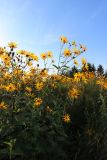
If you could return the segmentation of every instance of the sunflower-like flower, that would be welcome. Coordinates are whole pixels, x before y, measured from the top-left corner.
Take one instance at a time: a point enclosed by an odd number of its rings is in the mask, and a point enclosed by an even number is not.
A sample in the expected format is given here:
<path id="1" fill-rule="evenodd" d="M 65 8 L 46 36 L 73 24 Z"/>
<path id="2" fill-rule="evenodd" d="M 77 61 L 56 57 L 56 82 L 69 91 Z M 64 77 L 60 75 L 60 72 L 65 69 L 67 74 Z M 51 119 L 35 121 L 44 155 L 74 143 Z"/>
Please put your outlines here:
<path id="1" fill-rule="evenodd" d="M 8 42 L 8 47 L 10 47 L 12 49 L 17 48 L 17 43 L 15 42 L 10 42 L 9 44 Z"/>
<path id="2" fill-rule="evenodd" d="M 0 109 L 7 109 L 7 105 L 3 102 L 1 102 L 0 105 Z"/>
<path id="3" fill-rule="evenodd" d="M 44 77 L 48 75 L 48 73 L 46 69 L 43 69 L 40 71 L 40 75 Z"/>
<path id="4" fill-rule="evenodd" d="M 87 62 L 85 58 L 82 58 L 81 61 L 83 65 L 86 65 Z"/>
<path id="5" fill-rule="evenodd" d="M 41 55 L 40 55 L 43 60 L 45 60 L 47 58 L 47 54 L 45 53 L 41 53 Z"/>
<path id="6" fill-rule="evenodd" d="M 69 57 L 71 54 L 70 48 L 69 50 L 67 47 L 64 51 L 64 56 Z"/>
<path id="7" fill-rule="evenodd" d="M 30 61 L 26 63 L 28 64 L 27 65 L 30 67 L 32 66 L 32 62 Z"/>
<path id="8" fill-rule="evenodd" d="M 98 80 L 97 79 L 96 84 L 97 84 L 104 88 L 105 89 L 107 89 L 107 79 L 104 79 L 102 78 Z"/>
<path id="9" fill-rule="evenodd" d="M 39 106 L 42 104 L 43 100 L 40 98 L 36 98 L 34 104 L 34 106 L 38 107 Z"/>
<path id="10" fill-rule="evenodd" d="M 78 61 L 76 60 L 74 60 L 74 63 L 77 67 L 78 65 Z"/>
<path id="11" fill-rule="evenodd" d="M 65 114 L 63 117 L 63 121 L 66 123 L 70 122 L 71 120 L 70 115 L 69 114 Z"/>
<path id="12" fill-rule="evenodd" d="M 47 57 L 50 58 L 54 57 L 53 56 L 52 52 L 50 51 L 47 52 Z"/>
<path id="13" fill-rule="evenodd" d="M 39 83 L 35 84 L 35 87 L 38 91 L 42 89 L 43 87 L 43 82 L 37 82 Z"/>
<path id="14" fill-rule="evenodd" d="M 2 47 L 0 47 L 0 55 L 1 55 L 6 52 L 6 49 Z"/>
<path id="15" fill-rule="evenodd" d="M 38 55 L 37 57 L 34 53 L 30 52 L 29 53 L 29 58 L 31 58 L 33 60 L 38 61 Z"/>
<path id="16" fill-rule="evenodd" d="M 72 45 L 75 46 L 76 46 L 76 42 L 74 41 L 72 41 Z"/>
<path id="17" fill-rule="evenodd" d="M 75 55 L 79 55 L 80 54 L 80 50 L 76 48 L 73 48 L 72 51 Z"/>
<path id="18" fill-rule="evenodd" d="M 5 90 L 9 92 L 12 92 L 16 90 L 16 88 L 14 84 L 11 83 L 5 87 Z"/>
<path id="19" fill-rule="evenodd" d="M 81 48 L 83 52 L 84 50 L 84 52 L 88 49 L 86 47 L 81 44 L 79 44 L 80 46 L 80 50 Z"/>
<path id="20" fill-rule="evenodd" d="M 80 94 L 79 90 L 75 88 L 73 88 L 69 90 L 68 94 L 69 98 L 76 99 L 77 99 Z"/>
<path id="21" fill-rule="evenodd" d="M 7 65 L 10 65 L 10 62 L 11 58 L 7 55 L 2 55 L 1 58 L 5 64 L 5 65 L 9 66 Z"/>
<path id="22" fill-rule="evenodd" d="M 18 50 L 17 53 L 22 55 L 26 55 L 26 52 L 28 51 L 22 50 Z"/>
<path id="23" fill-rule="evenodd" d="M 61 36 L 60 38 L 61 42 L 65 44 L 66 43 L 68 43 L 68 39 L 64 36 Z"/>

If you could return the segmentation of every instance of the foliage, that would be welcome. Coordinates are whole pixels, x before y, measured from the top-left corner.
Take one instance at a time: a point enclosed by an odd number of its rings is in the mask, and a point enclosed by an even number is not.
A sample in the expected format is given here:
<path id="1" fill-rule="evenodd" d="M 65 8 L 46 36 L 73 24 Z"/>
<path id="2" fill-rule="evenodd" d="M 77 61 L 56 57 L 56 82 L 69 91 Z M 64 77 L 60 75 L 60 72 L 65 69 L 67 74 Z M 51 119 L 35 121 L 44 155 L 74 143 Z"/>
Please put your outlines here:
<path id="1" fill-rule="evenodd" d="M 99 65 L 97 69 L 98 74 L 100 75 L 104 75 L 104 69 L 102 65 Z"/>
<path id="2" fill-rule="evenodd" d="M 87 65 L 88 67 L 88 72 L 93 72 L 94 73 L 96 77 L 102 76 L 107 77 L 107 71 L 105 71 L 103 66 L 102 65 L 98 65 L 97 69 L 95 66 L 95 65 L 88 62 Z M 75 73 L 80 72 L 86 72 L 87 70 L 84 70 L 82 67 L 78 68 L 77 66 L 73 66 L 73 67 L 66 71 L 67 72 L 62 72 L 62 74 L 70 77 L 73 77 Z"/>

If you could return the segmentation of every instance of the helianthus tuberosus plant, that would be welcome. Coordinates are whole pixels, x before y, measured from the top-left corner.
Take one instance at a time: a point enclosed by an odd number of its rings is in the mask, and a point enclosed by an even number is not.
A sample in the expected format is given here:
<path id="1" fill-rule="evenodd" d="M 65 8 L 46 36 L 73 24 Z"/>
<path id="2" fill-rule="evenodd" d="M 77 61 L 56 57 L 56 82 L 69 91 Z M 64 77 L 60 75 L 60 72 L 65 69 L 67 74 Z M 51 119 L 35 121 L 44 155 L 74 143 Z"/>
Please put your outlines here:
<path id="1" fill-rule="evenodd" d="M 8 159 L 9 160 L 23 160 L 27 159 L 34 160 L 84 160 L 97 160 L 102 155 L 104 147 L 106 146 L 105 141 L 107 130 L 107 79 L 104 77 L 98 77 L 93 73 L 88 71 L 88 66 L 85 58 L 81 58 L 82 72 L 75 73 L 72 79 L 62 74 L 62 70 L 67 70 L 72 64 L 78 66 L 79 64 L 76 58 L 83 53 L 86 52 L 86 46 L 79 44 L 79 47 L 75 41 L 69 42 L 67 38 L 63 36 L 60 37 L 61 45 L 58 62 L 58 65 L 55 64 L 53 58 L 53 53 L 50 51 L 45 53 L 41 53 L 40 56 L 43 60 L 44 68 L 40 68 L 38 63 L 39 57 L 33 53 L 25 50 L 17 50 L 17 44 L 13 42 L 8 43 L 8 48 L 4 47 L 0 47 L 0 160 Z M 56 67 L 57 73 L 55 74 L 49 73 L 51 67 Z"/>

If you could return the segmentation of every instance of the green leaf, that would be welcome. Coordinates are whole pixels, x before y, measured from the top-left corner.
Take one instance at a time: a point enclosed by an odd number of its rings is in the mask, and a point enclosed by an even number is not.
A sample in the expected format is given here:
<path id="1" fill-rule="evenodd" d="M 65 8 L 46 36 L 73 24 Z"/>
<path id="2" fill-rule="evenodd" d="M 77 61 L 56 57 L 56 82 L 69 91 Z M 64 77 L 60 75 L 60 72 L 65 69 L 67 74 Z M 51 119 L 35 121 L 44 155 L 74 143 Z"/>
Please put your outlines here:
<path id="1" fill-rule="evenodd" d="M 60 67 L 59 65 L 59 67 L 55 65 L 52 65 L 56 68 L 59 69 Z"/>

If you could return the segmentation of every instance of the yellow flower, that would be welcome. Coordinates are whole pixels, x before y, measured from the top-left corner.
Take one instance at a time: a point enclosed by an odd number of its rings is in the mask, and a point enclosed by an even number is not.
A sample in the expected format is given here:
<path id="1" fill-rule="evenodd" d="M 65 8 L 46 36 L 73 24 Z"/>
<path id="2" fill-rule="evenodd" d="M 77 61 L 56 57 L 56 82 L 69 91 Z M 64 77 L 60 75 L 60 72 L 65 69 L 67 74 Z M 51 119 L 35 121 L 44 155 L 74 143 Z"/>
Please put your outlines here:
<path id="1" fill-rule="evenodd" d="M 28 51 L 22 50 L 18 50 L 17 53 L 22 55 L 26 55 L 26 52 Z"/>
<path id="2" fill-rule="evenodd" d="M 65 114 L 63 117 L 63 121 L 67 123 L 71 121 L 71 119 L 69 114 Z"/>
<path id="3" fill-rule="evenodd" d="M 68 43 L 68 39 L 64 36 L 61 36 L 60 38 L 61 42 L 65 44 L 66 43 Z"/>
<path id="4" fill-rule="evenodd" d="M 71 53 L 70 49 L 66 48 L 64 51 L 64 55 L 66 56 L 70 56 L 71 54 Z"/>
<path id="5" fill-rule="evenodd" d="M 0 54 L 2 54 L 6 52 L 5 48 L 1 47 L 0 48 Z"/>
<path id="6" fill-rule="evenodd" d="M 105 89 L 107 89 L 107 79 L 104 79 L 100 78 L 100 79 L 96 81 L 96 85 L 97 84 L 104 88 Z"/>
<path id="7" fill-rule="evenodd" d="M 33 55 L 32 54 L 31 58 L 36 61 L 38 61 L 39 58 L 37 57 L 39 56 Z"/>
<path id="8" fill-rule="evenodd" d="M 1 58 L 3 61 L 5 65 L 10 66 L 10 60 L 11 60 L 9 56 L 7 55 L 2 55 Z"/>
<path id="9" fill-rule="evenodd" d="M 96 75 L 92 72 L 90 72 L 87 74 L 87 78 L 94 78 L 95 76 Z"/>
<path id="10" fill-rule="evenodd" d="M 73 99 L 77 99 L 79 95 L 79 90 L 75 88 L 73 88 L 69 90 L 68 95 L 69 97 Z"/>
<path id="11" fill-rule="evenodd" d="M 14 75 L 18 75 L 17 76 L 22 74 L 22 70 L 19 68 L 15 68 L 13 72 Z"/>
<path id="12" fill-rule="evenodd" d="M 47 51 L 47 56 L 48 58 L 52 58 L 52 56 L 53 56 L 51 51 L 49 51 L 48 53 Z"/>
<path id="13" fill-rule="evenodd" d="M 38 82 L 35 86 L 37 90 L 41 90 L 43 87 L 43 82 Z"/>
<path id="14" fill-rule="evenodd" d="M 107 88 L 107 83 L 105 82 L 103 86 L 106 90 Z"/>
<path id="15" fill-rule="evenodd" d="M 5 74 L 4 72 L 3 78 L 7 80 L 11 79 L 12 77 L 10 73 L 6 72 Z"/>
<path id="16" fill-rule="evenodd" d="M 8 47 L 13 48 L 11 49 L 16 48 L 17 48 L 17 44 L 14 42 L 10 42 L 9 44 L 8 42 Z"/>
<path id="17" fill-rule="evenodd" d="M 7 55 L 3 55 L 2 54 L 1 59 L 5 61 L 10 61 L 10 57 Z"/>
<path id="18" fill-rule="evenodd" d="M 31 73 L 34 74 L 35 74 L 37 70 L 35 69 L 37 68 L 31 67 L 30 70 Z"/>
<path id="19" fill-rule="evenodd" d="M 31 52 L 29 52 L 25 50 L 20 50 L 16 52 L 19 54 L 21 54 L 27 57 L 30 57 L 31 56 Z"/>
<path id="20" fill-rule="evenodd" d="M 79 55 L 80 54 L 80 50 L 76 48 L 73 48 L 72 51 L 74 54 Z"/>
<path id="21" fill-rule="evenodd" d="M 87 63 L 85 66 L 85 67 L 88 72 L 89 67 Z"/>
<path id="22" fill-rule="evenodd" d="M 83 75 L 82 80 L 84 83 L 87 83 L 88 79 L 84 76 Z"/>
<path id="23" fill-rule="evenodd" d="M 36 107 L 40 106 L 42 103 L 43 102 L 41 98 L 36 98 L 34 104 Z"/>
<path id="24" fill-rule="evenodd" d="M 85 65 L 87 62 L 85 58 L 82 58 L 81 60 L 83 65 Z"/>
<path id="25" fill-rule="evenodd" d="M 34 53 L 30 52 L 26 52 L 26 57 L 28 57 L 32 59 L 33 60 L 38 61 L 38 55 L 37 57 Z"/>
<path id="26" fill-rule="evenodd" d="M 6 91 L 12 92 L 16 90 L 16 88 L 14 84 L 11 83 L 5 87 Z"/>
<path id="27" fill-rule="evenodd" d="M 34 53 L 26 51 L 27 50 L 18 50 L 17 53 L 23 55 L 32 59 L 33 60 L 38 61 L 38 55 L 37 57 Z"/>
<path id="28" fill-rule="evenodd" d="M 44 77 L 48 75 L 47 70 L 46 69 L 42 69 L 40 73 L 40 75 Z"/>
<path id="29" fill-rule="evenodd" d="M 44 61 L 47 57 L 47 54 L 46 53 L 42 53 L 41 56 L 41 57 Z"/>
<path id="30" fill-rule="evenodd" d="M 0 105 L 0 109 L 7 109 L 7 105 L 3 102 L 1 102 Z"/>
<path id="31" fill-rule="evenodd" d="M 86 47 L 80 44 L 80 47 L 84 52 L 88 49 Z"/>
<path id="32" fill-rule="evenodd" d="M 82 67 L 83 72 L 84 71 L 88 71 L 89 67 L 87 64 L 84 64 Z"/>
<path id="33" fill-rule="evenodd" d="M 78 65 L 78 61 L 76 60 L 74 60 L 74 64 L 77 65 Z"/>
<path id="34" fill-rule="evenodd" d="M 75 82 L 79 82 L 84 75 L 82 74 L 84 73 L 77 72 L 79 73 L 75 73 L 74 76 L 74 80 Z"/>
<path id="35" fill-rule="evenodd" d="M 88 49 L 84 46 L 83 48 L 82 48 L 84 52 Z"/>
<path id="36" fill-rule="evenodd" d="M 74 41 L 72 41 L 72 45 L 76 46 L 76 42 Z"/>
<path id="37" fill-rule="evenodd" d="M 28 66 L 32 66 L 32 62 L 30 61 L 28 62 L 27 63 Z"/>

